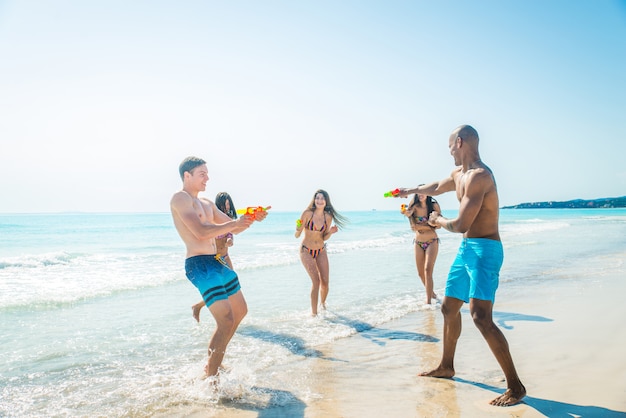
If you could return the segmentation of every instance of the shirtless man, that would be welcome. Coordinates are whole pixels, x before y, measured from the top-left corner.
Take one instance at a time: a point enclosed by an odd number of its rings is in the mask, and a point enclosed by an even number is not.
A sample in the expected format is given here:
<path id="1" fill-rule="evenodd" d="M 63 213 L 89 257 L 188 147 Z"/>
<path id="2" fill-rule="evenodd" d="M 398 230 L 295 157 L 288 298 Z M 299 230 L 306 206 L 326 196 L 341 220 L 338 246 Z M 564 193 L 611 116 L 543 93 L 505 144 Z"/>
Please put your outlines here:
<path id="1" fill-rule="evenodd" d="M 198 157 L 188 157 L 179 165 L 179 171 L 183 184 L 182 190 L 175 193 L 170 202 L 171 211 L 175 227 L 186 246 L 185 270 L 188 278 L 200 292 L 208 308 L 216 322 L 216 328 L 208 347 L 208 363 L 205 368 L 206 377 L 217 376 L 221 364 L 228 344 L 239 324 L 247 313 L 247 305 L 241 290 L 237 275 L 217 254 L 215 237 L 231 232 L 236 234 L 246 229 L 253 223 L 254 219 L 246 214 L 235 221 L 219 210 L 213 202 L 205 198 L 198 198 L 199 192 L 204 191 L 209 178 L 206 162 Z M 256 214 L 256 220 L 262 221 L 267 215 L 266 211 Z"/>
<path id="2" fill-rule="evenodd" d="M 416 193 L 434 196 L 454 190 L 460 203 L 458 216 L 450 220 L 437 212 L 432 212 L 428 222 L 434 227 L 440 226 L 451 232 L 463 233 L 463 239 L 455 260 L 450 268 L 441 310 L 444 316 L 443 343 L 443 354 L 439 366 L 433 370 L 419 375 L 451 379 L 454 375 L 454 355 L 462 324 L 460 310 L 464 302 L 468 302 L 473 321 L 485 339 L 503 371 L 507 382 L 507 390 L 489 403 L 498 406 L 509 406 L 518 403 L 526 394 L 526 390 L 518 376 L 505 337 L 493 322 L 492 311 L 499 279 L 499 273 L 503 260 L 503 251 L 498 228 L 499 202 L 495 180 L 492 172 L 480 159 L 478 148 L 479 139 L 477 131 L 469 125 L 462 125 L 453 131 L 449 138 L 449 148 L 456 167 L 446 179 L 410 189 L 400 189 L 399 198 Z"/>

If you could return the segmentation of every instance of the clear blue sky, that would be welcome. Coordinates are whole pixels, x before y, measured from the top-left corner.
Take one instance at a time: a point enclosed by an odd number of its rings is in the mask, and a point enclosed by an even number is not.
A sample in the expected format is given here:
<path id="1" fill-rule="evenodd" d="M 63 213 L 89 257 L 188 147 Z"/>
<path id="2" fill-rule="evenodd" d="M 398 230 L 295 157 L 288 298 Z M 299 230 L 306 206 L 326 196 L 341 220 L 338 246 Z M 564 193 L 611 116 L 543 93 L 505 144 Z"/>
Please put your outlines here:
<path id="1" fill-rule="evenodd" d="M 0 1 L 0 212 L 113 211 L 169 211 L 169 197 L 182 186 L 176 169 L 184 156 L 197 155 L 207 159 L 211 179 L 206 195 L 213 198 L 218 191 L 230 191 L 237 206 L 271 205 L 277 210 L 302 210 L 318 187 L 328 190 L 337 210 L 396 209 L 400 201 L 381 197 L 389 189 L 433 181 L 448 175 L 454 166 L 447 147 L 448 134 L 459 124 L 470 123 L 480 132 L 482 158 L 495 171 L 502 206 L 530 201 L 626 196 L 626 1 L 609 0 L 523 1 L 122 1 Z M 444 210 L 458 208 L 453 195 L 438 198 Z"/>

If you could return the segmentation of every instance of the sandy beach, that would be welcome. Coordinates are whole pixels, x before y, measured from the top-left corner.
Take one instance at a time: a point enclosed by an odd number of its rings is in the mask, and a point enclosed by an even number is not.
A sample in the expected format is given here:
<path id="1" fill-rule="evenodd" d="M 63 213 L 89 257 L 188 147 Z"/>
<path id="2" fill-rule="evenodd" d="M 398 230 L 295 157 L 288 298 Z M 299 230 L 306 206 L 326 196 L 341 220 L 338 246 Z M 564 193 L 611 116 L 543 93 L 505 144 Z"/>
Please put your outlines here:
<path id="1" fill-rule="evenodd" d="M 418 378 L 418 373 L 436 365 L 442 349 L 442 314 L 438 311 L 421 310 L 378 327 L 368 327 L 367 323 L 358 324 L 359 333 L 320 348 L 317 354 L 288 366 L 293 368 L 293 379 L 308 379 L 311 395 L 307 400 L 290 398 L 290 383 L 272 381 L 271 372 L 256 383 L 260 402 L 241 404 L 235 399 L 223 398 L 212 408 L 174 407 L 162 416 L 220 417 L 475 417 L 626 417 L 626 361 L 622 355 L 626 342 L 626 330 L 621 323 L 626 313 L 621 297 L 625 289 L 623 258 L 607 260 L 602 273 L 591 271 L 586 285 L 574 287 L 567 283 L 529 288 L 512 298 L 495 302 L 494 318 L 507 337 L 513 357 L 528 394 L 521 404 L 505 408 L 490 406 L 489 401 L 505 390 L 503 374 L 484 341 L 470 320 L 466 305 L 463 311 L 463 331 L 457 350 L 455 379 Z M 570 272 L 564 267 L 552 273 L 566 277 Z M 280 396 L 282 406 L 272 406 Z"/>
<path id="2" fill-rule="evenodd" d="M 194 418 L 311 417 L 626 417 L 626 330 L 623 325 L 626 309 L 621 299 L 626 290 L 626 220 L 623 211 L 503 211 L 502 225 L 505 247 L 505 261 L 494 308 L 494 319 L 507 338 L 517 370 L 529 393 L 522 403 L 506 409 L 488 405 L 507 388 L 499 366 L 463 306 L 463 330 L 456 353 L 454 379 L 419 378 L 418 373 L 435 368 L 441 358 L 443 317 L 439 309 L 424 309 L 424 294 L 414 269 L 410 229 L 393 213 L 351 213 L 355 228 L 332 243 L 332 288 L 327 313 L 314 319 L 308 310 L 309 282 L 294 250 L 291 222 L 297 214 L 275 214 L 264 230 L 259 228 L 240 241 L 233 256 L 241 270 L 249 312 L 228 347 L 218 391 L 202 378 L 208 341 L 215 325 L 205 310 L 199 323 L 192 318 L 190 306 L 198 300 L 197 290 L 184 280 L 177 240 L 169 238 L 170 214 L 5 216 L 9 231 L 33 222 L 44 234 L 33 246 L 20 240 L 3 250 L 29 253 L 5 258 L 0 280 L 4 284 L 1 309 L 0 417 L 190 417 Z M 436 271 L 436 293 L 442 294 L 446 272 L 457 249 L 457 236 L 443 235 Z M 65 251 L 39 253 L 40 242 L 56 244 Z M 70 222 L 78 228 L 59 236 L 59 226 Z M 125 234 L 124 225 L 145 225 Z M 107 238 L 89 245 L 91 235 Z M 589 237 L 593 245 L 581 245 L 581 237 Z M 127 245 L 134 247 L 133 258 L 128 258 Z"/>

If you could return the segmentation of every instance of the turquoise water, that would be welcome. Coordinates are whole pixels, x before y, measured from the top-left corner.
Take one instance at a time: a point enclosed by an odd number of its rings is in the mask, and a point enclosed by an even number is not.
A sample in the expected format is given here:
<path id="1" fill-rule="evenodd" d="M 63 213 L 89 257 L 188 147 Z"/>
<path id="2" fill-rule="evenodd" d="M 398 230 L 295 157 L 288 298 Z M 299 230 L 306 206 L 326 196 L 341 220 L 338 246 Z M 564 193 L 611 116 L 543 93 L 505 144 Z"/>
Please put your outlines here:
<path id="1" fill-rule="evenodd" d="M 192 319 L 190 306 L 201 298 L 183 275 L 184 248 L 173 227 L 169 213 L 154 214 L 0 214 L 0 378 L 0 416 L 148 416 L 176 404 L 201 403 L 210 399 L 209 389 L 196 381 L 206 360 L 206 346 L 214 325 L 206 309 L 199 325 Z M 230 253 L 249 306 L 249 313 L 230 345 L 225 360 L 233 370 L 225 376 L 231 387 L 252 387 L 258 377 L 272 372 L 272 379 L 292 381 L 292 365 L 300 358 L 317 354 L 315 347 L 423 309 L 424 292 L 414 267 L 412 237 L 407 220 L 395 211 L 345 212 L 351 223 L 327 242 L 331 268 L 329 311 L 325 317 L 309 318 L 309 280 L 298 258 L 299 241 L 292 236 L 297 213 L 271 212 L 269 218 L 237 236 Z M 501 232 L 506 254 L 496 303 L 513 298 L 539 281 L 571 285 L 601 277 L 602 270 L 623 262 L 626 245 L 626 210 L 501 210 Z M 461 237 L 442 231 L 439 257 L 435 269 L 435 290 L 441 294 L 448 269 Z M 305 401 L 308 395 L 305 376 L 293 382 L 294 394 Z"/>

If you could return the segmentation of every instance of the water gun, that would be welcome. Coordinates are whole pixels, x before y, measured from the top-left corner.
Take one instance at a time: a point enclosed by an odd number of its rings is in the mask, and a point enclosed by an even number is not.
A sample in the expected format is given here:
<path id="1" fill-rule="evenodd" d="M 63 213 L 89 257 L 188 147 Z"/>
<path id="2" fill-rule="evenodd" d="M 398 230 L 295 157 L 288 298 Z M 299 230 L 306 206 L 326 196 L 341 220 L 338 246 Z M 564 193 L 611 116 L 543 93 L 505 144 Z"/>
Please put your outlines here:
<path id="1" fill-rule="evenodd" d="M 240 215 L 249 215 L 254 221 L 256 218 L 256 214 L 262 212 L 262 211 L 266 211 L 271 208 L 269 207 L 263 207 L 260 206 L 256 207 L 248 207 L 244 209 L 237 209 L 236 213 Z"/>
<path id="2" fill-rule="evenodd" d="M 298 229 L 302 227 L 302 221 L 303 220 L 299 219 L 297 220 L 296 221 L 296 226 Z"/>
<path id="3" fill-rule="evenodd" d="M 406 211 L 407 207 L 407 205 L 405 204 L 401 204 L 401 213 L 404 213 Z"/>
<path id="4" fill-rule="evenodd" d="M 400 191 L 397 187 L 396 189 L 388 192 L 384 193 L 384 197 L 396 197 L 400 192 Z"/>

